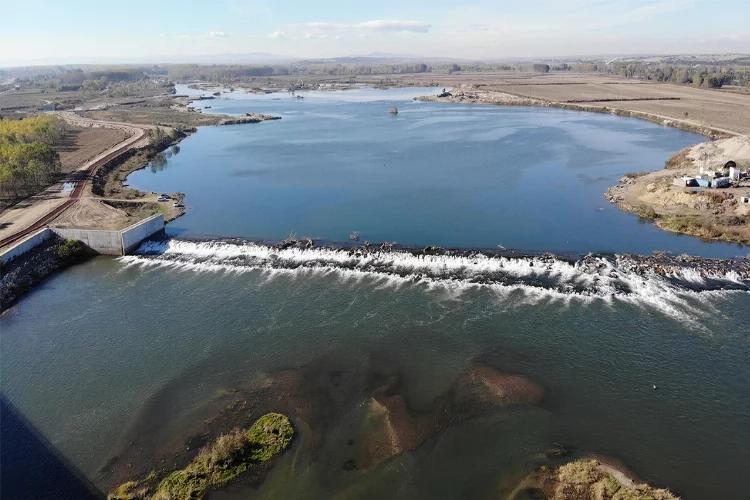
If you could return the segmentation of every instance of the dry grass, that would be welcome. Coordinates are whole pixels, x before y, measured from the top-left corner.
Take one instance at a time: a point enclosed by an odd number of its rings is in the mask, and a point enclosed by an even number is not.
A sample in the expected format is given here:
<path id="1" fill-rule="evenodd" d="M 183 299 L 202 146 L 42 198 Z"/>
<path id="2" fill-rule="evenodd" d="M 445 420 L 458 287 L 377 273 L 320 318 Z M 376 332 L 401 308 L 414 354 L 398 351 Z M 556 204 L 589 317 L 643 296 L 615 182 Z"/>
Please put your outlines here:
<path id="1" fill-rule="evenodd" d="M 555 472 L 546 473 L 554 484 L 554 489 L 549 492 L 552 500 L 596 499 L 601 500 L 677 500 L 679 499 L 668 490 L 655 488 L 645 484 L 625 484 L 601 467 L 597 460 L 580 460 L 560 466 Z"/>
<path id="2" fill-rule="evenodd" d="M 671 157 L 667 161 L 664 167 L 670 169 L 683 168 L 688 168 L 693 166 L 693 162 L 691 158 L 690 160 L 689 154 L 692 148 L 691 146 L 680 151 Z"/>
<path id="3" fill-rule="evenodd" d="M 130 107 L 121 106 L 103 110 L 93 110 L 85 113 L 86 117 L 98 120 L 107 120 L 144 125 L 180 126 L 184 128 L 191 128 L 202 126 L 219 124 L 225 116 L 214 114 L 204 114 L 196 112 L 181 111 L 167 107 L 138 107 L 134 106 Z"/>
<path id="4" fill-rule="evenodd" d="M 117 129 L 70 127 L 60 145 L 56 147 L 62 164 L 62 172 L 66 173 L 74 171 L 93 158 L 129 137 L 125 131 Z"/>

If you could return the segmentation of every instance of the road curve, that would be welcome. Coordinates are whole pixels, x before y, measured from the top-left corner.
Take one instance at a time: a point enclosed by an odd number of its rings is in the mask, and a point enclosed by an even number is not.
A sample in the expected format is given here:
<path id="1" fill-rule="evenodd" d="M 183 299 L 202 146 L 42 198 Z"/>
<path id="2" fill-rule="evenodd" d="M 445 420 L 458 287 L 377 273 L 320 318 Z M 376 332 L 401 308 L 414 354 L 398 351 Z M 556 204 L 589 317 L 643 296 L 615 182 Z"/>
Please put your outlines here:
<path id="1" fill-rule="evenodd" d="M 111 122 L 87 119 L 69 112 L 57 112 L 53 114 L 73 125 L 87 127 L 94 127 L 117 128 L 131 132 L 130 136 L 123 141 L 85 163 L 77 170 L 71 174 L 67 181 L 75 183 L 73 188 L 67 200 L 62 204 L 46 213 L 33 223 L 25 228 L 0 240 L 0 248 L 15 242 L 39 230 L 78 201 L 84 192 L 87 183 L 96 169 L 125 152 L 135 147 L 142 147 L 148 145 L 148 138 L 147 131 L 149 127 L 117 122 Z"/>

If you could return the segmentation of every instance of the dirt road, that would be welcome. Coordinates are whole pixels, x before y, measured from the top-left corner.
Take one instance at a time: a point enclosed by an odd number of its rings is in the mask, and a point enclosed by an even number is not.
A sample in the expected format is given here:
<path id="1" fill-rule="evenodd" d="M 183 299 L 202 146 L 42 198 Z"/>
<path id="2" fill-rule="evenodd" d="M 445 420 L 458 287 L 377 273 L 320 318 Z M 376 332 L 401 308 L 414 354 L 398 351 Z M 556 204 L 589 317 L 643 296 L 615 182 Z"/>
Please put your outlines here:
<path id="1" fill-rule="evenodd" d="M 81 197 L 91 192 L 86 187 L 94 170 L 111 159 L 130 149 L 148 145 L 148 131 L 150 127 L 118 122 L 101 121 L 84 118 L 69 112 L 55 112 L 54 114 L 71 124 L 81 127 L 101 127 L 122 130 L 129 136 L 124 140 L 86 162 L 77 169 L 64 177 L 61 181 L 42 192 L 0 213 L 0 248 L 12 243 L 41 228 L 71 206 Z"/>

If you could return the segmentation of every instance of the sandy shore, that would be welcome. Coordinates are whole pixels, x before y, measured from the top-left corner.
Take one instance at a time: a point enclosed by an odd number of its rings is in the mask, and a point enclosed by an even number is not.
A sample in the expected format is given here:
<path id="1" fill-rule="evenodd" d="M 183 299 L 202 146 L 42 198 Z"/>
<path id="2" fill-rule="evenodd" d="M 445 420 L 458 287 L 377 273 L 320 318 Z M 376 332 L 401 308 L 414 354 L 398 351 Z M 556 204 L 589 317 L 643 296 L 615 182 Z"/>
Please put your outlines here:
<path id="1" fill-rule="evenodd" d="M 750 203 L 742 203 L 742 199 L 750 190 L 750 178 L 744 178 L 733 187 L 718 189 L 682 187 L 672 184 L 676 178 L 699 175 L 701 170 L 713 170 L 724 167 L 725 163 L 732 159 L 741 168 L 747 169 L 750 164 L 750 136 L 738 136 L 732 138 L 699 144 L 675 154 L 667 163 L 667 168 L 649 173 L 634 173 L 622 178 L 618 184 L 610 188 L 605 194 L 606 198 L 621 209 L 635 213 L 645 219 L 653 220 L 658 227 L 675 232 L 697 236 L 702 238 L 736 242 L 750 245 Z"/>

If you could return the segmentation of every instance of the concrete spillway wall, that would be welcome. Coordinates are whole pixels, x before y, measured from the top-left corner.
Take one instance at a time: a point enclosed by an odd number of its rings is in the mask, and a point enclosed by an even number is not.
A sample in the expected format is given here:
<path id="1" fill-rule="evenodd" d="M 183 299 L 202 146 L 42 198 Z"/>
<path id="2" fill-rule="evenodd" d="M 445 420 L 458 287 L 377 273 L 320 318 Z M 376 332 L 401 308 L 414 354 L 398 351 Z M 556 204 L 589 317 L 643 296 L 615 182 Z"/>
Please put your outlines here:
<path id="1" fill-rule="evenodd" d="M 120 231 L 113 231 L 69 228 L 45 228 L 10 247 L 0 253 L 0 262 L 4 264 L 16 257 L 34 248 L 40 244 L 56 235 L 62 238 L 79 240 L 87 247 L 100 254 L 109 255 L 124 255 L 133 250 L 145 239 L 164 230 L 165 224 L 163 213 L 148 218 Z"/>
<path id="2" fill-rule="evenodd" d="M 87 247 L 101 254 L 108 255 L 123 255 L 122 248 L 122 237 L 120 231 L 90 230 L 84 229 L 49 228 L 53 233 L 62 238 L 79 240 Z"/>
<path id="3" fill-rule="evenodd" d="M 135 249 L 145 239 L 164 230 L 165 223 L 163 214 L 158 214 L 122 230 L 121 234 L 123 255 L 128 253 Z"/>
<path id="4" fill-rule="evenodd" d="M 45 228 L 40 230 L 7 249 L 0 254 L 0 262 L 4 264 L 16 257 L 23 254 L 44 242 L 52 238 L 54 234 L 50 229 Z"/>

